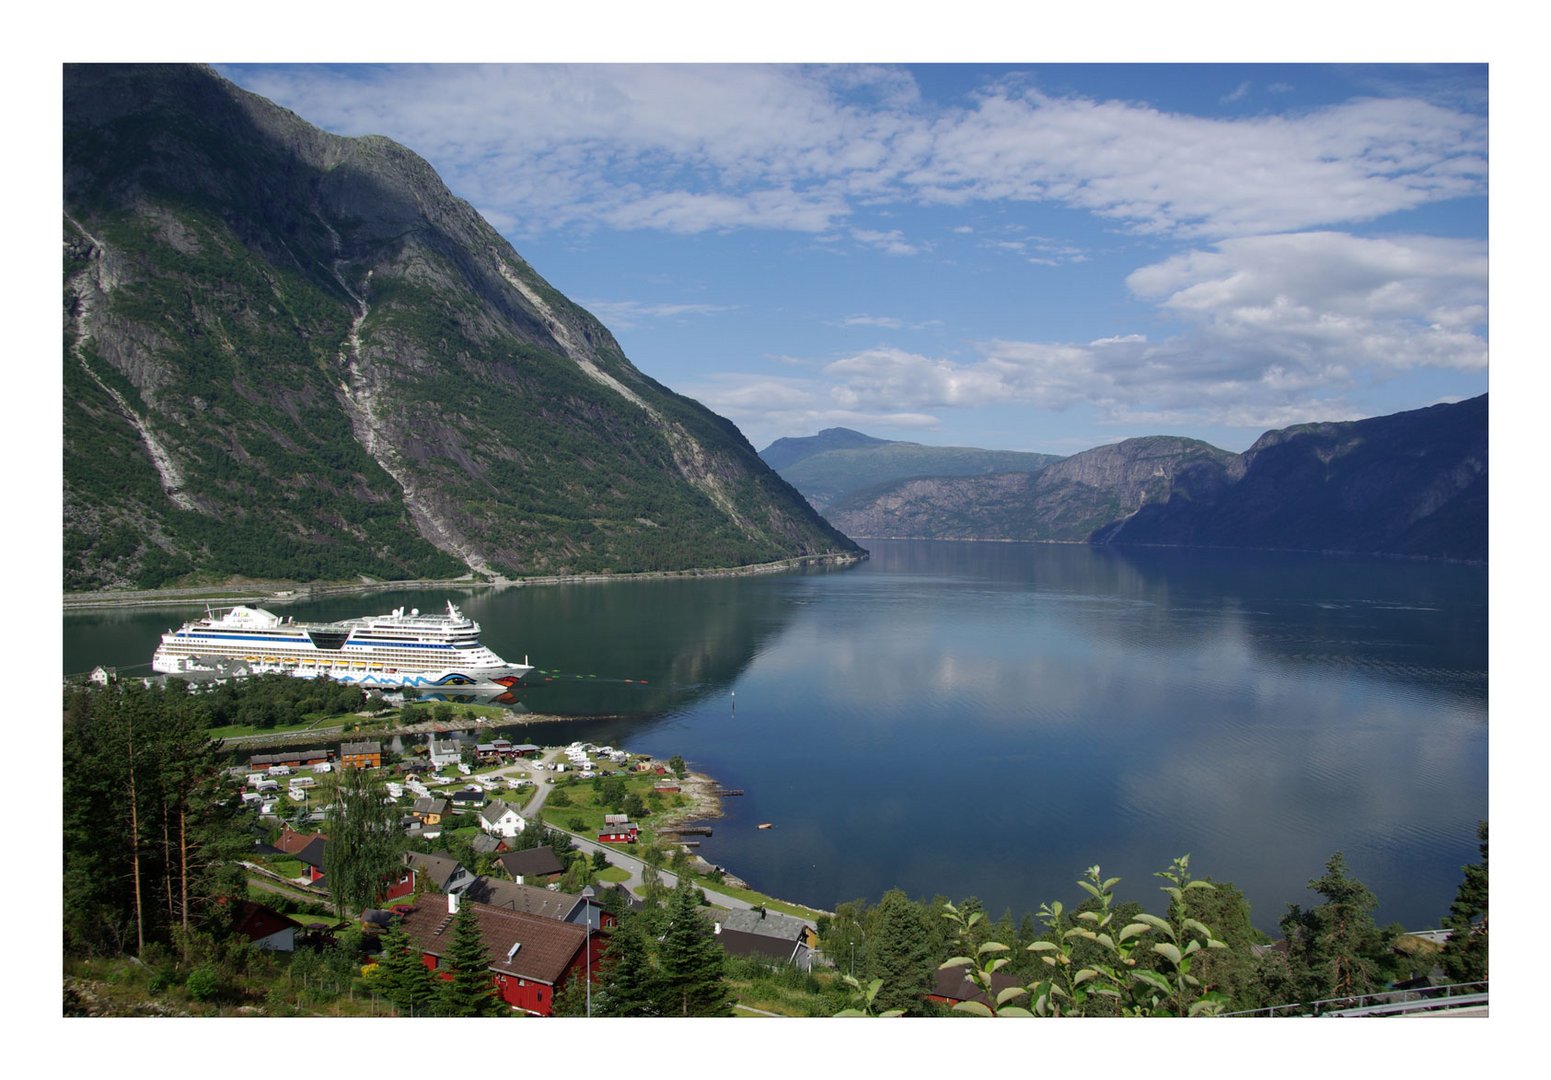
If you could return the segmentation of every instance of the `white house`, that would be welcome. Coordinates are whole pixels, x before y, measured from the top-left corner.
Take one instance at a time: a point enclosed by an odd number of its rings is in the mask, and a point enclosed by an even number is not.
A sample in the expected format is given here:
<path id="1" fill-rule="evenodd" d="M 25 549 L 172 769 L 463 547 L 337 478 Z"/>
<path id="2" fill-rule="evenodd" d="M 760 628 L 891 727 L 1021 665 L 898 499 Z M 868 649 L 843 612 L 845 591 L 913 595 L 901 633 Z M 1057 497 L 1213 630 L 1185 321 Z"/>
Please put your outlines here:
<path id="1" fill-rule="evenodd" d="M 435 770 L 439 770 L 446 766 L 458 764 L 460 760 L 460 752 L 459 745 L 456 740 L 438 740 L 433 737 L 428 740 L 428 754 L 431 766 Z"/>
<path id="2" fill-rule="evenodd" d="M 526 821 L 518 811 L 501 800 L 495 800 L 482 809 L 479 815 L 479 823 L 484 832 L 511 839 L 523 832 L 526 827 Z"/>

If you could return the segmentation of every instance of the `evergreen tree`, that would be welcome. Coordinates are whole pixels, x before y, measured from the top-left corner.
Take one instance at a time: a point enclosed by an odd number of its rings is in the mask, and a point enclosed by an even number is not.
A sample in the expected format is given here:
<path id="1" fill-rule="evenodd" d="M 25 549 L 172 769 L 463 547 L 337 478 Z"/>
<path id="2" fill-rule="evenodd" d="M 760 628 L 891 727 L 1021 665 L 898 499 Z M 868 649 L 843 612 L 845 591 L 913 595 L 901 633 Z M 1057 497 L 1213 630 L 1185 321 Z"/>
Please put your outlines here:
<path id="1" fill-rule="evenodd" d="M 1378 900 L 1361 881 L 1348 877 L 1343 854 L 1337 851 L 1327 862 L 1325 875 L 1309 882 L 1308 887 L 1325 898 L 1323 903 L 1306 911 L 1293 904 L 1280 924 L 1288 945 L 1287 957 L 1296 1001 L 1309 1001 L 1366 994 L 1383 987 L 1394 964 L 1391 946 L 1399 928 L 1380 929 L 1371 917 Z"/>
<path id="2" fill-rule="evenodd" d="M 882 979 L 882 987 L 873 1004 L 880 1010 L 900 1009 L 911 1015 L 921 1015 L 925 1012 L 924 999 L 931 989 L 939 958 L 932 951 L 932 943 L 937 939 L 938 929 L 929 923 L 926 911 L 898 888 L 887 892 L 870 914 L 867 935 L 867 980 Z"/>
<path id="3" fill-rule="evenodd" d="M 666 1016 L 731 1016 L 730 992 L 725 977 L 725 955 L 708 922 L 700 912 L 700 893 L 687 878 L 681 878 L 668 903 L 665 928 L 658 950 L 657 980 L 659 1009 Z"/>
<path id="4" fill-rule="evenodd" d="M 498 1016 L 507 1011 L 497 998 L 489 968 L 489 954 L 483 939 L 477 917 L 471 904 L 463 903 L 453 921 L 450 946 L 443 958 L 446 967 L 452 971 L 451 979 L 440 981 L 437 1011 L 438 1015 L 458 1017 Z"/>
<path id="5" fill-rule="evenodd" d="M 381 938 L 377 980 L 380 991 L 403 1016 L 430 1016 L 439 993 L 438 980 L 423 963 L 409 936 L 396 920 Z"/>
<path id="6" fill-rule="evenodd" d="M 620 916 L 603 958 L 602 987 L 594 991 L 593 1015 L 615 1017 L 638 1017 L 659 1015 L 658 1006 L 661 997 L 650 955 L 650 947 L 639 916 L 632 912 Z"/>
<path id="7" fill-rule="evenodd" d="M 1440 963 L 1451 980 L 1461 982 L 1485 981 L 1488 977 L 1488 823 L 1483 821 L 1478 824 L 1477 832 L 1481 862 L 1463 867 L 1464 876 L 1443 926 L 1452 931 L 1443 951 Z"/>

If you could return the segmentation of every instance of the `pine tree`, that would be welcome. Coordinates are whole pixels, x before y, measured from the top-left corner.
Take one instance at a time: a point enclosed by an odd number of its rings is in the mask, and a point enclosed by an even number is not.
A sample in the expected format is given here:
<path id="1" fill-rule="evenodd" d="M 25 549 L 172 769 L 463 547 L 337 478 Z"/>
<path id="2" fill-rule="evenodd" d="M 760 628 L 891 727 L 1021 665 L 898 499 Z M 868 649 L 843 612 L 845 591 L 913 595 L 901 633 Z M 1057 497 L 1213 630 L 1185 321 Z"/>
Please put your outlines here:
<path id="1" fill-rule="evenodd" d="M 681 879 L 669 902 L 665 930 L 658 949 L 659 961 L 657 972 L 659 1008 L 664 1016 L 731 1016 L 730 994 L 725 977 L 725 955 L 706 919 L 701 914 L 699 892 L 686 877 Z"/>
<path id="2" fill-rule="evenodd" d="M 650 955 L 650 948 L 639 917 L 633 913 L 620 916 L 603 959 L 602 989 L 594 992 L 593 1015 L 616 1017 L 658 1016 L 658 1007 L 661 997 Z"/>
<path id="3" fill-rule="evenodd" d="M 471 904 L 464 903 L 453 920 L 450 945 L 443 961 L 452 974 L 450 980 L 441 980 L 437 1011 L 439 1015 L 457 1017 L 498 1016 L 506 1010 L 497 999 L 489 968 L 490 958 L 483 939 L 477 917 Z"/>
<path id="4" fill-rule="evenodd" d="M 382 936 L 378 976 L 380 991 L 403 1016 L 430 1016 L 439 993 L 438 980 L 422 962 L 411 940 L 396 920 Z"/>
<path id="5" fill-rule="evenodd" d="M 1343 854 L 1337 851 L 1327 862 L 1325 876 L 1308 882 L 1308 887 L 1322 896 L 1326 902 L 1306 911 L 1292 904 L 1280 925 L 1288 944 L 1287 957 L 1300 1000 L 1307 1001 L 1366 994 L 1382 987 L 1393 964 L 1391 946 L 1395 933 L 1378 928 L 1371 916 L 1378 900 L 1362 881 L 1348 877 Z"/>
<path id="6" fill-rule="evenodd" d="M 1453 932 L 1442 951 L 1441 964 L 1448 976 L 1455 981 L 1485 981 L 1488 977 L 1488 823 L 1483 821 L 1478 824 L 1477 832 L 1481 862 L 1463 867 L 1464 876 L 1443 926 Z"/>
<path id="7" fill-rule="evenodd" d="M 869 915 L 866 979 L 882 978 L 882 987 L 874 1003 L 879 1010 L 899 1009 L 914 1015 L 922 1014 L 924 998 L 930 992 L 937 962 L 932 952 L 935 928 L 929 924 L 925 911 L 901 890 L 895 888 L 886 893 Z"/>

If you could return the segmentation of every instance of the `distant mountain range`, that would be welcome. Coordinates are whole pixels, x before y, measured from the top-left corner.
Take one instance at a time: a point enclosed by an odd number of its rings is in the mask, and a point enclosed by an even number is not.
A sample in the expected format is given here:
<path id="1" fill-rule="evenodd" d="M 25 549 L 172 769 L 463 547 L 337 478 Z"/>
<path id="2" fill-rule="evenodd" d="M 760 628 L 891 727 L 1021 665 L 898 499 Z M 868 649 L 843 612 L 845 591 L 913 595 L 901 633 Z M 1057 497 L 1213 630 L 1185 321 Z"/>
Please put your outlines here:
<path id="1" fill-rule="evenodd" d="M 879 439 L 845 428 L 830 428 L 808 438 L 781 438 L 759 453 L 761 458 L 791 483 L 821 512 L 839 499 L 854 496 L 858 491 L 886 486 L 895 481 L 918 477 L 972 476 L 1000 473 L 1036 473 L 1062 458 L 1056 455 L 956 447 L 934 447 L 913 443 Z"/>
<path id="2" fill-rule="evenodd" d="M 993 452 L 955 448 L 939 451 L 834 428 L 811 440 L 781 439 L 761 454 L 786 462 L 778 468 L 838 528 L 855 539 L 906 538 L 1051 541 L 1379 553 L 1483 561 L 1487 558 L 1487 396 L 1355 422 L 1308 424 L 1266 433 L 1244 454 L 1234 454 L 1195 440 L 1161 436 L 1133 439 L 1063 458 L 1027 454 L 1012 466 L 970 468 L 971 461 L 993 466 Z M 914 476 L 901 472 L 920 464 Z"/>
<path id="3" fill-rule="evenodd" d="M 316 580 L 488 577 L 723 567 L 857 550 L 762 462 L 732 424 L 640 373 L 599 321 L 551 287 L 469 204 L 451 194 L 424 159 L 383 137 L 337 137 L 195 65 L 66 65 L 64 73 L 64 584 L 67 591 L 247 577 Z"/>

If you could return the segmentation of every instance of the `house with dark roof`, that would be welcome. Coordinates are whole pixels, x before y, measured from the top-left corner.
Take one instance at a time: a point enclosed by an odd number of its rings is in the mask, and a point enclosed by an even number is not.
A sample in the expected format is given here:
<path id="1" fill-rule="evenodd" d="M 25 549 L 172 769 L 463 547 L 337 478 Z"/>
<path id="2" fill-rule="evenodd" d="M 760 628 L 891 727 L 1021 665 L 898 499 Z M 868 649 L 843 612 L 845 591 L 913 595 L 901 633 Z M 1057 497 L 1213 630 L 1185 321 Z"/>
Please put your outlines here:
<path id="1" fill-rule="evenodd" d="M 324 855 L 327 839 L 322 833 L 314 834 L 303 848 L 295 853 L 295 857 L 306 866 L 306 875 L 309 883 L 317 883 L 324 878 Z"/>
<path id="2" fill-rule="evenodd" d="M 583 896 L 481 876 L 463 894 L 464 898 L 504 909 L 581 925 L 588 925 L 591 908 L 591 926 L 610 930 L 618 921 L 613 914 L 605 910 L 595 898 L 589 901 Z"/>
<path id="3" fill-rule="evenodd" d="M 267 906 L 246 900 L 236 900 L 233 909 L 234 918 L 233 927 L 234 933 L 248 940 L 254 947 L 267 950 L 289 952 L 295 950 L 295 933 L 301 928 L 297 922 Z"/>
<path id="4" fill-rule="evenodd" d="M 975 982 L 970 979 L 967 966 L 960 965 L 956 967 L 936 970 L 932 991 L 926 996 L 926 1000 L 951 1007 L 963 1001 L 975 1001 L 990 1008 L 996 1007 Z M 991 978 L 993 990 L 998 994 L 1005 990 L 1022 985 L 1015 977 L 994 972 Z M 1027 996 L 1011 1000 L 1008 1004 L 1029 1005 Z"/>
<path id="5" fill-rule="evenodd" d="M 448 855 L 442 853 L 426 854 L 408 851 L 403 857 L 405 865 L 418 877 L 423 876 L 445 894 L 460 893 L 476 880 L 476 876 L 459 862 Z"/>
<path id="6" fill-rule="evenodd" d="M 265 770 L 273 766 L 283 766 L 289 768 L 308 767 L 329 762 L 331 756 L 328 750 L 321 748 L 299 750 L 285 750 L 271 754 L 250 755 L 248 767 L 251 771 Z"/>
<path id="7" fill-rule="evenodd" d="M 481 787 L 467 787 L 454 792 L 451 797 L 451 802 L 454 809 L 463 810 L 480 809 L 486 805 L 487 794 Z"/>
<path id="8" fill-rule="evenodd" d="M 793 965 L 804 971 L 811 971 L 812 953 L 816 930 L 804 920 L 758 907 L 753 909 L 735 909 L 720 913 L 713 926 L 713 932 L 727 954 L 738 956 L 758 956 Z"/>
<path id="9" fill-rule="evenodd" d="M 605 945 L 604 934 L 581 926 L 470 901 L 451 895 L 446 904 L 424 903 L 405 913 L 400 921 L 428 969 L 440 973 L 452 939 L 452 925 L 460 903 L 467 902 L 476 915 L 488 960 L 488 968 L 500 999 L 510 1007 L 534 1015 L 552 1015 L 555 995 L 572 978 L 584 978 L 587 971 L 597 972 Z"/>
<path id="10" fill-rule="evenodd" d="M 566 869 L 551 847 L 541 846 L 533 849 L 512 852 L 498 857 L 496 861 L 503 871 L 518 883 L 531 883 L 563 874 Z"/>
<path id="11" fill-rule="evenodd" d="M 286 824 L 282 829 L 280 836 L 274 846 L 281 852 L 287 855 L 295 856 L 317 838 L 321 837 L 322 833 L 301 833 L 292 828 L 291 824 Z"/>

